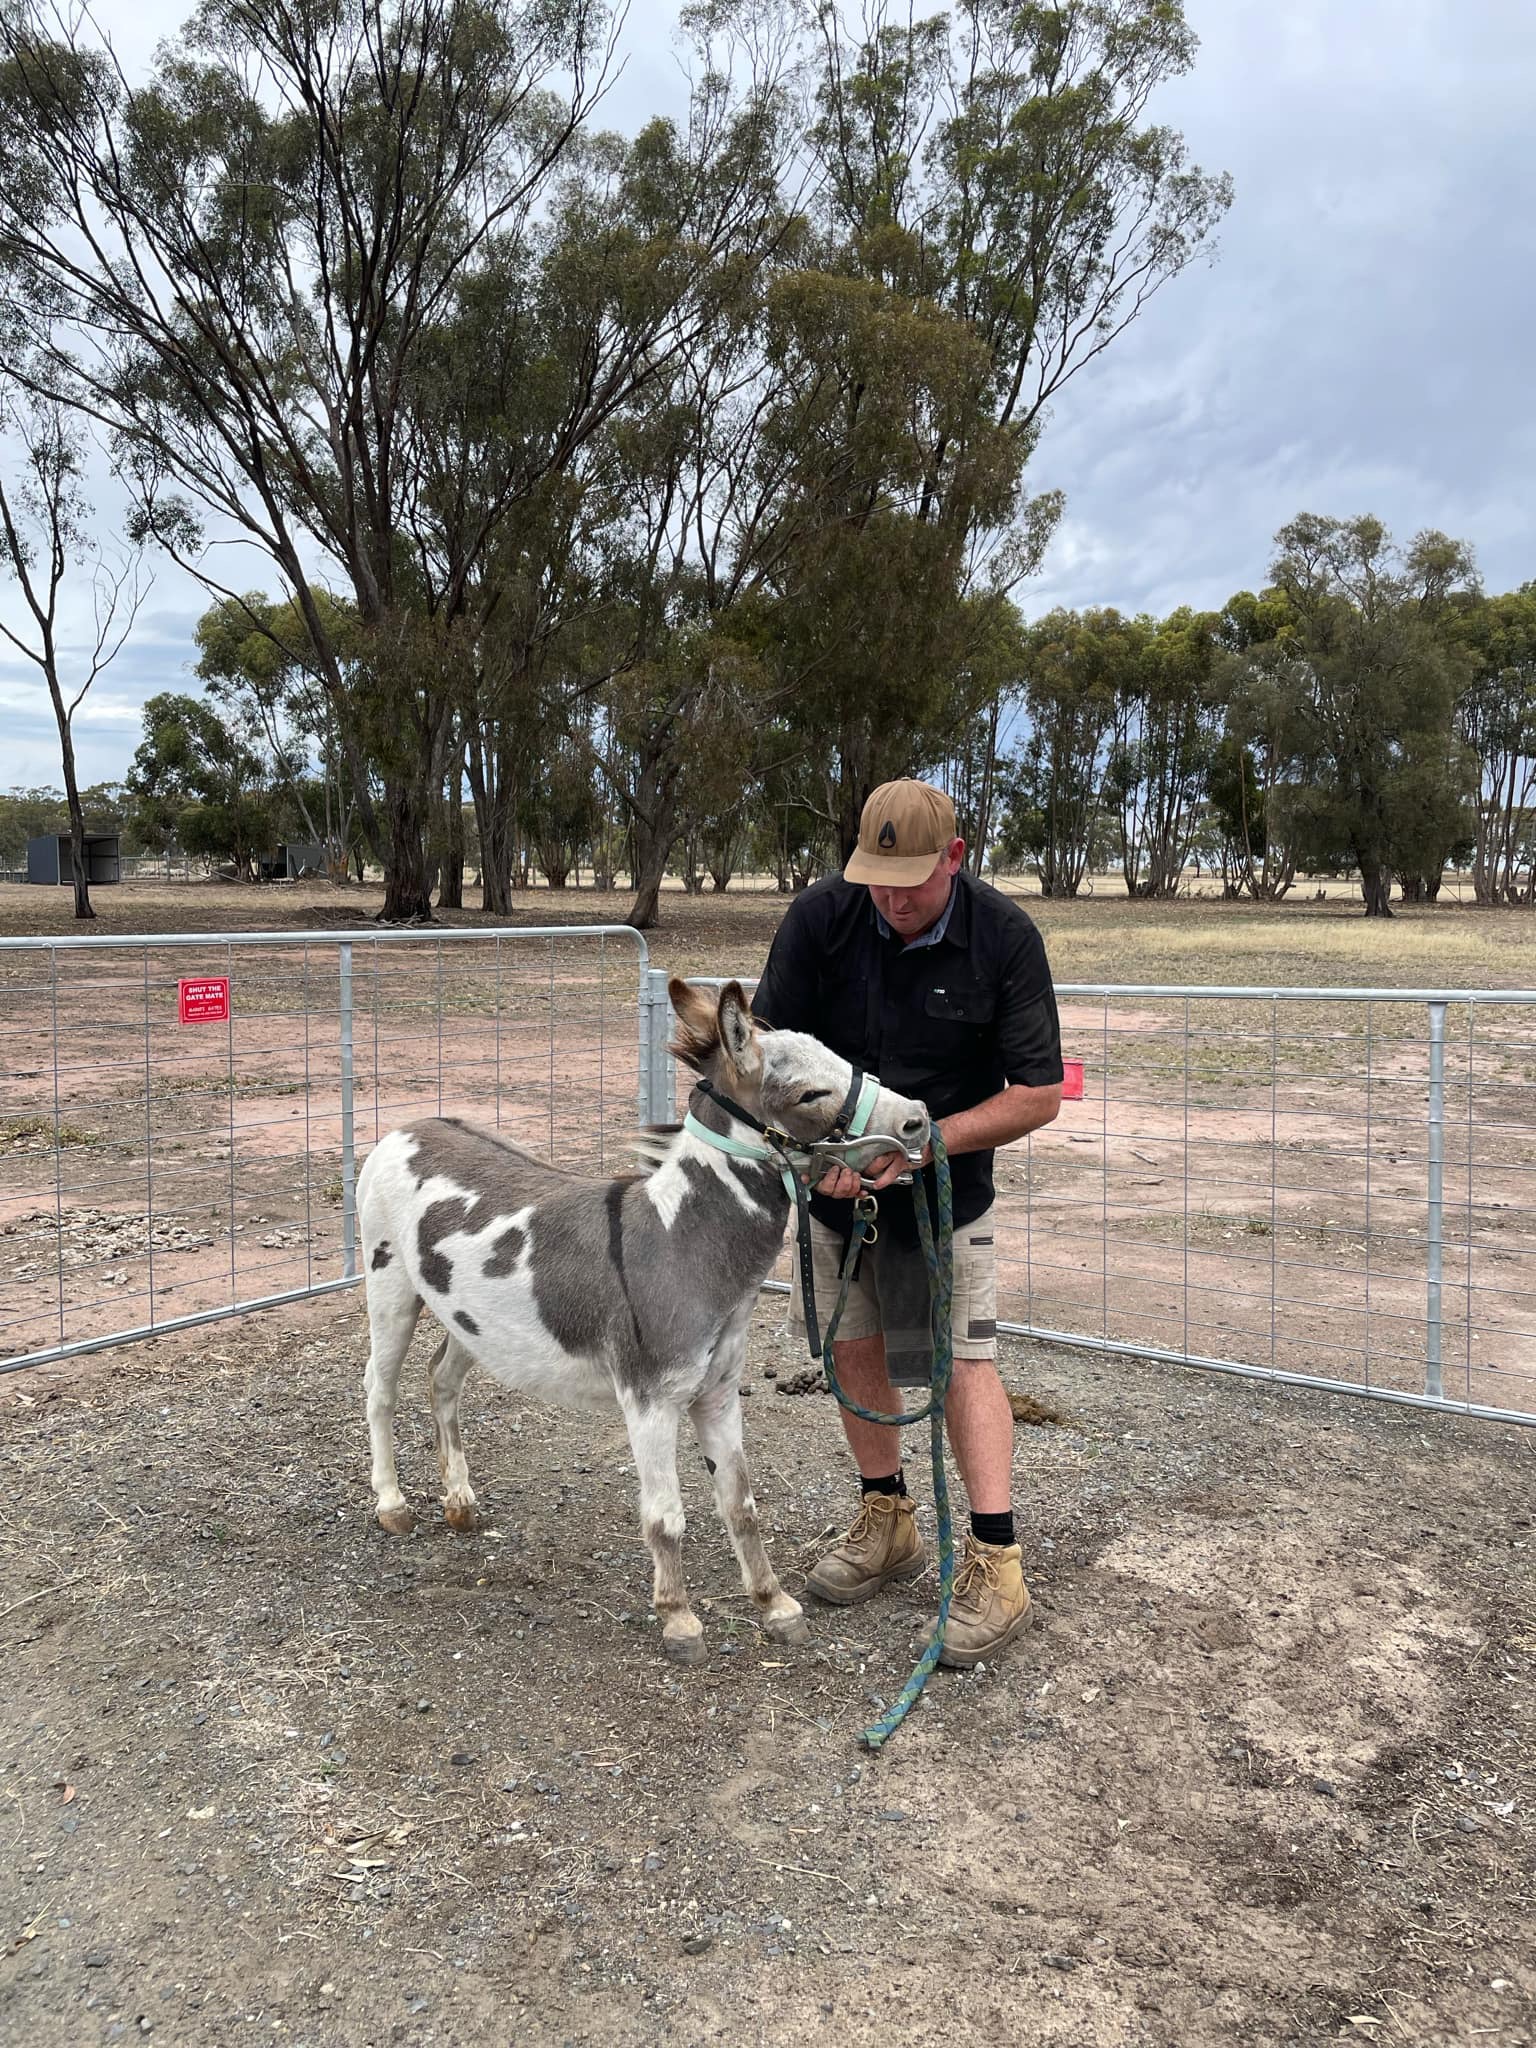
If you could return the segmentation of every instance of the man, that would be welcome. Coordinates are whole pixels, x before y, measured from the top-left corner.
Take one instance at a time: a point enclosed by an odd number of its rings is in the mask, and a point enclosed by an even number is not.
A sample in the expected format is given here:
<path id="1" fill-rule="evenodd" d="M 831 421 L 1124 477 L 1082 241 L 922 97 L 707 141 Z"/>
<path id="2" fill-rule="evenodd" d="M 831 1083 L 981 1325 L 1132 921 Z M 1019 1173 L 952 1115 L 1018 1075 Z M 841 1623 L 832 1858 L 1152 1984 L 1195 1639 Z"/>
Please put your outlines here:
<path id="1" fill-rule="evenodd" d="M 793 904 L 775 937 L 753 1007 L 773 1027 L 807 1030 L 889 1087 L 922 1099 L 938 1123 L 952 1161 L 954 1216 L 953 1376 L 946 1409 L 949 1437 L 971 1504 L 970 1526 L 941 1661 L 967 1669 L 1001 1649 L 1033 1618 L 1012 1517 L 1013 1415 L 996 1368 L 996 1264 L 992 1222 L 993 1150 L 1055 1119 L 1061 1099 L 1062 1067 L 1054 991 L 1040 933 L 1018 904 L 968 875 L 951 800 L 932 785 L 903 779 L 877 788 L 863 810 L 858 846 L 842 875 L 817 883 Z M 893 1385 L 925 1382 L 931 1365 L 927 1271 L 917 1234 L 912 1191 L 894 1185 L 908 1161 L 894 1152 L 865 1169 L 879 1194 L 879 1236 L 861 1258 L 833 1355 L 842 1387 L 865 1407 L 890 1413 L 900 1405 Z M 862 1505 L 847 1534 L 809 1575 L 811 1593 L 835 1604 L 855 1604 L 922 1571 L 926 1559 L 902 1469 L 901 1432 L 838 1411 L 861 1477 Z M 851 1236 L 856 1173 L 836 1168 L 812 1194 L 813 1273 L 818 1304 L 829 1314 Z M 934 1176 L 930 1166 L 920 1178 L 931 1205 Z M 791 1299 L 798 1323 L 799 1272 Z"/>

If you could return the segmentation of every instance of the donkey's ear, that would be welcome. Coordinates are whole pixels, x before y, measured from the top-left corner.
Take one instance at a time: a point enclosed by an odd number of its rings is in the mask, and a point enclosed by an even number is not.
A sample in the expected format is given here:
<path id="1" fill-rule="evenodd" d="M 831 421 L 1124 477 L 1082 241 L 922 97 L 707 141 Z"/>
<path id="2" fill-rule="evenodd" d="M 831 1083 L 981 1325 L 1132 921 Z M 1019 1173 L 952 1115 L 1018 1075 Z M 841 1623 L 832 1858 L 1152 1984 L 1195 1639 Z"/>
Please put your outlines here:
<path id="1" fill-rule="evenodd" d="M 700 1069 L 719 1046 L 720 1036 L 716 1006 L 709 994 L 674 976 L 668 983 L 669 995 L 678 1026 L 677 1037 L 671 1041 L 669 1049 L 694 1068 Z"/>
<path id="2" fill-rule="evenodd" d="M 761 1066 L 761 1055 L 758 1047 L 756 1026 L 750 1012 L 746 996 L 739 983 L 732 981 L 720 992 L 717 1013 L 717 1025 L 719 1041 L 735 1069 L 742 1074 L 756 1074 Z"/>

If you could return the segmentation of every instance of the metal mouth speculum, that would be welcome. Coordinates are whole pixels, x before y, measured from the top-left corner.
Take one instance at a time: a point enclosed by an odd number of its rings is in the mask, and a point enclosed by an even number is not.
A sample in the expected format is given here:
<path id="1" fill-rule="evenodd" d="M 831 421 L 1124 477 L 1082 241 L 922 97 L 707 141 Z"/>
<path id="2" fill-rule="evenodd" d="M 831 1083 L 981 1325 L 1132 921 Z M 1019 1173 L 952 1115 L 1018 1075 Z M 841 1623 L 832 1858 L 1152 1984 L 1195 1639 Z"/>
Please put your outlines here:
<path id="1" fill-rule="evenodd" d="M 922 1165 L 922 1148 L 912 1148 L 905 1140 L 889 1134 L 865 1133 L 858 1137 L 839 1140 L 827 1139 L 814 1144 L 808 1151 L 806 1173 L 810 1184 L 815 1185 L 833 1166 L 858 1170 L 891 1153 L 902 1153 L 914 1170 Z M 913 1182 L 913 1172 L 898 1175 L 895 1185 L 910 1186 Z M 861 1180 L 869 1186 L 861 1171 Z"/>

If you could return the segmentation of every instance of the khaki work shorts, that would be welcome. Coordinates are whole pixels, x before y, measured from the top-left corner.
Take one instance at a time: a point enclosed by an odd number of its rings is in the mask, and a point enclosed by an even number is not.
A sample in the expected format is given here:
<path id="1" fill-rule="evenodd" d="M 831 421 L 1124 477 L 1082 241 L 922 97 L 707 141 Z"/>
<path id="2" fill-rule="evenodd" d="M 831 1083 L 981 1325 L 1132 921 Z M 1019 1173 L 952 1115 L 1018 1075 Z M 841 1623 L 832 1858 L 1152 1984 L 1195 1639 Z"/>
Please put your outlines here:
<path id="1" fill-rule="evenodd" d="M 953 1356 L 956 1360 L 991 1360 L 996 1355 L 996 1259 L 992 1209 L 972 1222 L 955 1228 L 953 1244 L 954 1281 L 952 1314 Z M 838 1234 L 813 1216 L 810 1223 L 817 1314 L 824 1328 L 837 1301 L 844 1244 Z M 861 1271 L 850 1287 L 844 1315 L 838 1327 L 837 1342 L 882 1334 L 878 1300 L 868 1271 Z M 795 1244 L 790 1303 L 790 1327 L 804 1334 L 799 1247 Z M 914 1248 L 913 1257 L 921 1259 L 921 1251 Z"/>

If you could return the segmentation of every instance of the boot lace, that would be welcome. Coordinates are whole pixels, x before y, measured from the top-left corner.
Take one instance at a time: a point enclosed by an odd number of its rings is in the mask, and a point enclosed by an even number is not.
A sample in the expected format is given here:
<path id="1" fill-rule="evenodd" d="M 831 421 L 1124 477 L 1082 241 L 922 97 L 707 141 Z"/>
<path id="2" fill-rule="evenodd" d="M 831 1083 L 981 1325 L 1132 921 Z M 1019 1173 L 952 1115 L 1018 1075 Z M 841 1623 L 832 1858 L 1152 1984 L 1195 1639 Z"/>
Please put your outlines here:
<path id="1" fill-rule="evenodd" d="M 865 1497 L 839 1548 L 856 1550 L 876 1541 L 874 1501 L 885 1497 L 876 1495 L 869 1495 Z"/>
<path id="2" fill-rule="evenodd" d="M 974 1547 L 968 1546 L 955 1582 L 952 1606 L 980 1610 L 998 1589 L 999 1561 Z"/>

